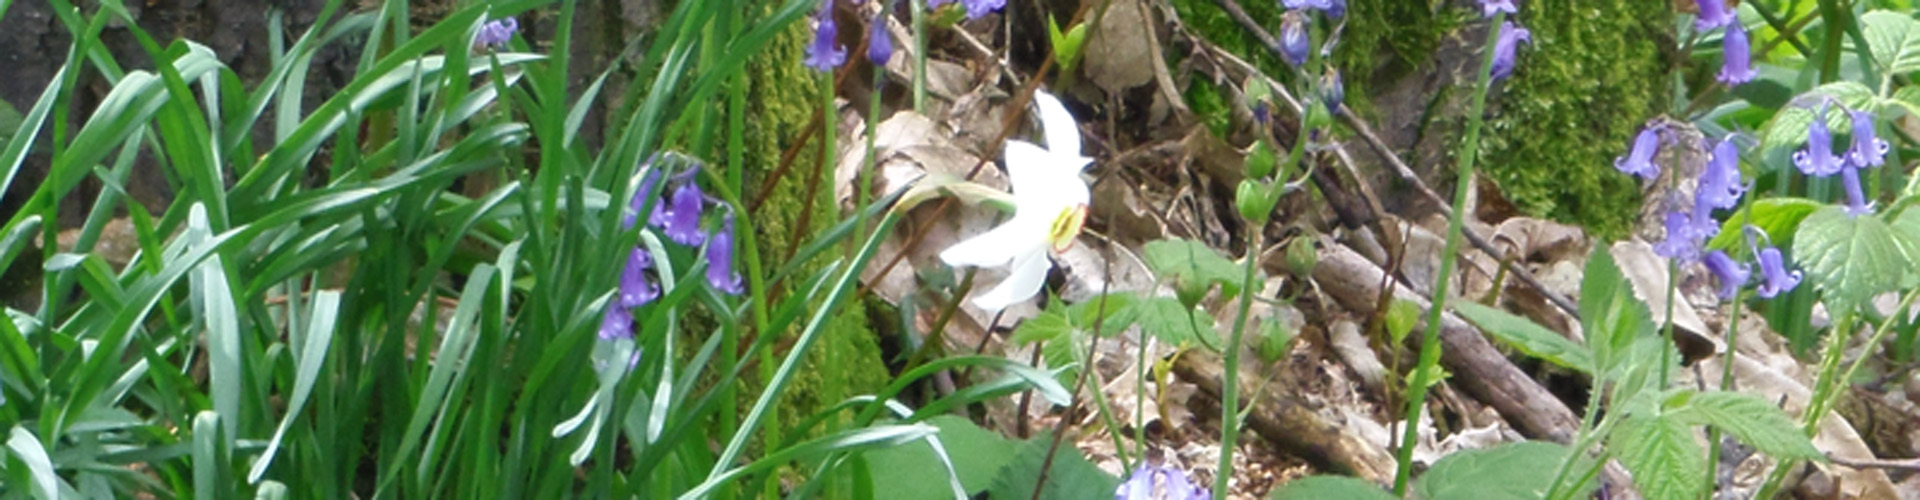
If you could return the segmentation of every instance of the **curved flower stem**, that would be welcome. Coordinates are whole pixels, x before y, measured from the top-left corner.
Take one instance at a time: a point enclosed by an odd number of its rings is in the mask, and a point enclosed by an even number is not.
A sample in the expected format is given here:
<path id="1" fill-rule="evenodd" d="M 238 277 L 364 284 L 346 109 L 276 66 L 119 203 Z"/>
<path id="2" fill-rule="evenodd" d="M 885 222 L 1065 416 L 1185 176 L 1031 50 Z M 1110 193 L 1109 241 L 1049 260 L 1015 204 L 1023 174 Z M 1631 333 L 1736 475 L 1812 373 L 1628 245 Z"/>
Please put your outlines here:
<path id="1" fill-rule="evenodd" d="M 1491 20 L 1481 66 L 1477 74 L 1475 92 L 1469 114 L 1469 121 L 1458 153 L 1459 169 L 1448 231 L 1432 296 L 1432 304 L 1423 334 L 1418 363 L 1411 376 L 1404 423 L 1405 429 L 1397 457 L 1398 466 L 1394 484 L 1394 496 L 1404 496 L 1412 470 L 1412 453 L 1418 439 L 1418 423 L 1432 378 L 1433 367 L 1438 364 L 1441 355 L 1439 336 L 1450 284 L 1463 232 L 1463 220 L 1475 173 L 1475 162 L 1495 51 L 1506 16 L 1505 12 L 1498 12 Z"/>
<path id="2" fill-rule="evenodd" d="M 913 108 L 916 112 L 925 113 L 926 88 L 927 34 L 927 19 L 928 13 L 922 0 L 908 0 L 912 25 L 913 42 L 915 49 L 912 54 L 915 67 L 913 76 L 912 91 L 912 98 Z"/>

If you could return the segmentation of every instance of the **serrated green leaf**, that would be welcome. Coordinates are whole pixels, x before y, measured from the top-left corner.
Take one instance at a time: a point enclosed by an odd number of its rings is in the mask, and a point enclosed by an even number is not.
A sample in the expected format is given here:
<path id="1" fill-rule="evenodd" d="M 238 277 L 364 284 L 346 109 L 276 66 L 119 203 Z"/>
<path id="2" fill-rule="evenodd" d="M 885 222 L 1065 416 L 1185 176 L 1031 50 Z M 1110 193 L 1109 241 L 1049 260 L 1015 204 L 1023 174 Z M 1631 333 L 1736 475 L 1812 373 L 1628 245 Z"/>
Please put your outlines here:
<path id="1" fill-rule="evenodd" d="M 1793 247 L 1793 258 L 1799 262 L 1833 309 L 1844 309 L 1865 303 L 1876 295 L 1894 290 L 1913 263 L 1906 258 L 1912 251 L 1912 241 L 1877 217 L 1847 215 L 1841 206 L 1824 206 L 1808 216 L 1799 227 Z"/>
<path id="2" fill-rule="evenodd" d="M 1168 297 L 1155 297 L 1137 305 L 1136 320 L 1148 333 L 1158 337 L 1161 341 L 1176 345 L 1184 345 L 1192 343 L 1201 338 L 1211 338 L 1212 335 L 1201 337 L 1213 329 L 1213 321 L 1211 316 L 1186 306 L 1176 299 Z"/>
<path id="3" fill-rule="evenodd" d="M 1113 292 L 1092 297 L 1067 307 L 1067 314 L 1073 325 L 1081 330 L 1093 331 L 1097 325 L 1101 336 L 1110 337 L 1126 329 L 1134 323 L 1137 312 L 1135 308 L 1139 295 L 1134 292 Z"/>
<path id="4" fill-rule="evenodd" d="M 1269 498 L 1273 500 L 1312 500 L 1329 499 L 1352 500 L 1391 500 L 1395 498 L 1381 487 L 1360 479 L 1344 476 L 1315 475 L 1303 478 L 1287 483 L 1271 492 Z"/>
<path id="5" fill-rule="evenodd" d="M 1553 474 L 1541 474 L 1542 468 L 1561 463 L 1567 456 L 1567 448 L 1562 445 L 1541 441 L 1524 441 L 1504 444 L 1488 449 L 1461 451 L 1442 458 L 1416 481 L 1414 488 L 1422 500 L 1530 500 L 1542 498 L 1552 486 Z M 1574 498 L 1585 498 L 1597 485 L 1590 481 L 1572 488 Z"/>
<path id="6" fill-rule="evenodd" d="M 1642 415 L 1628 415 L 1609 434 L 1609 451 L 1632 473 L 1634 484 L 1646 498 L 1667 499 L 1686 499 L 1697 498 L 1704 494 L 1705 483 L 1701 479 L 1706 471 L 1704 453 L 1694 441 L 1694 436 L 1689 426 L 1677 419 Z"/>
<path id="7" fill-rule="evenodd" d="M 1806 140 L 1808 126 L 1816 113 L 1816 109 L 1800 106 L 1782 107 L 1767 125 L 1762 136 L 1762 152 L 1769 152 L 1778 149 L 1792 150 L 1800 148 Z M 1805 99 L 1809 96 L 1824 96 L 1833 98 L 1839 105 L 1848 109 L 1864 109 L 1879 111 L 1868 105 L 1878 103 L 1872 90 L 1856 82 L 1841 81 L 1823 85 L 1807 92 L 1797 99 Z M 1825 118 L 1830 130 L 1849 130 L 1850 119 L 1846 113 L 1829 109 Z"/>
<path id="8" fill-rule="evenodd" d="M 1908 87 L 1902 87 L 1895 91 L 1891 99 L 1892 103 L 1897 105 L 1906 110 L 1910 114 L 1920 118 L 1920 87 L 1906 86 Z"/>
<path id="9" fill-rule="evenodd" d="M 1626 285 L 1626 279 L 1615 263 L 1609 249 L 1596 247 L 1584 270 L 1580 301 L 1583 331 L 1586 336 L 1586 346 L 1593 359 L 1593 367 L 1596 373 L 1610 373 L 1632 358 L 1634 340 L 1651 333 L 1654 327 L 1651 321 L 1651 315 L 1644 303 L 1633 297 Z"/>
<path id="10" fill-rule="evenodd" d="M 1807 198 L 1788 197 L 1759 199 L 1748 205 L 1752 212 L 1751 224 L 1763 230 L 1775 246 L 1790 247 L 1796 230 L 1803 219 L 1825 204 Z M 1726 218 L 1719 233 L 1708 244 L 1708 249 L 1725 250 L 1731 255 L 1744 255 L 1749 252 L 1745 244 L 1745 233 L 1743 229 L 1748 208 L 1744 207 Z"/>
<path id="11" fill-rule="evenodd" d="M 1823 456 L 1797 424 L 1781 410 L 1763 398 L 1743 393 L 1714 391 L 1694 393 L 1672 416 L 1687 425 L 1711 425 L 1729 433 L 1748 445 L 1777 458 L 1792 458 L 1814 460 L 1822 460 Z"/>
<path id="12" fill-rule="evenodd" d="M 1112 497 L 1121 480 L 1104 472 L 1090 462 L 1075 448 L 1066 445 L 1053 452 L 1050 466 L 1047 458 L 1052 440 L 1044 434 L 1022 444 L 1011 460 L 999 471 L 990 488 L 989 498 L 1032 498 L 1044 467 L 1046 471 L 1046 481 L 1039 498 L 1054 500 L 1106 500 Z"/>
<path id="13" fill-rule="evenodd" d="M 1585 347 L 1557 333 L 1547 329 L 1527 319 L 1475 303 L 1463 301 L 1455 304 L 1456 310 L 1462 317 L 1473 323 L 1497 340 L 1528 355 L 1589 374 L 1594 372 L 1594 363 L 1591 352 Z"/>
<path id="14" fill-rule="evenodd" d="M 1907 73 L 1920 69 L 1920 22 L 1905 14 L 1882 10 L 1865 13 L 1860 18 L 1862 32 L 1877 63 L 1888 73 Z"/>
<path id="15" fill-rule="evenodd" d="M 1238 293 L 1243 271 L 1241 267 L 1201 242 L 1181 239 L 1166 239 L 1147 243 L 1142 252 L 1149 268 L 1160 278 L 1178 283 L 1196 284 L 1204 287 L 1216 284 L 1221 285 L 1224 297 L 1232 297 Z"/>

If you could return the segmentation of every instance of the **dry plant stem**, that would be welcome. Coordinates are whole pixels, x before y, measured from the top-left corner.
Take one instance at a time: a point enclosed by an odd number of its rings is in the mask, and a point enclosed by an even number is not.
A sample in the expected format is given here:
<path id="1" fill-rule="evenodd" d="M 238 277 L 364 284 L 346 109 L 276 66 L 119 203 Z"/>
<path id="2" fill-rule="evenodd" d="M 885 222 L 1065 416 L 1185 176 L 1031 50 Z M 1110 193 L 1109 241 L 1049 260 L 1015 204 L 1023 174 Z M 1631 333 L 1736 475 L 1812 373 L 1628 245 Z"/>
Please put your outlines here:
<path id="1" fill-rule="evenodd" d="M 1433 368 L 1441 359 L 1439 335 L 1462 232 L 1467 200 L 1471 194 L 1475 162 L 1495 51 L 1492 46 L 1497 43 L 1506 13 L 1502 10 L 1491 19 L 1486 46 L 1478 75 L 1467 128 L 1458 153 L 1459 165 L 1455 196 L 1439 270 L 1433 287 L 1434 291 L 1418 362 L 1410 382 L 1405 421 L 1405 432 L 1398 455 L 1398 470 L 1396 474 L 1394 495 L 1404 495 L 1412 472 L 1412 452 L 1418 438 L 1418 423 L 1432 379 Z"/>
<path id="2" fill-rule="evenodd" d="M 1358 134 L 1376 154 L 1384 160 L 1398 178 L 1414 187 L 1418 193 L 1438 207 L 1442 216 L 1451 218 L 1454 212 L 1443 198 L 1416 175 L 1412 170 L 1378 135 L 1367 123 L 1359 118 L 1345 104 L 1337 117 L 1352 130 Z M 1263 74 L 1250 63 L 1231 54 L 1210 50 L 1209 55 L 1230 62 L 1247 74 L 1261 78 L 1297 112 L 1303 108 L 1300 102 L 1292 96 L 1285 86 Z M 1278 56 L 1278 49 L 1274 44 L 1272 35 L 1256 23 L 1232 0 L 1215 0 L 1238 22 Z M 1546 287 L 1528 272 L 1517 272 L 1513 275 L 1538 292 L 1557 307 L 1577 320 L 1580 316 L 1577 304 Z M 1385 213 L 1376 196 L 1357 173 L 1346 148 L 1339 143 L 1330 143 L 1342 160 L 1342 165 L 1355 180 L 1375 211 Z M 1498 259 L 1500 254 L 1488 241 L 1476 234 L 1469 232 L 1463 235 L 1474 247 Z"/>
<path id="3" fill-rule="evenodd" d="M 1828 454 L 1827 457 L 1830 462 L 1855 469 L 1877 469 L 1910 472 L 1920 472 L 1920 459 L 1881 460 L 1877 459 L 1850 459 Z"/>

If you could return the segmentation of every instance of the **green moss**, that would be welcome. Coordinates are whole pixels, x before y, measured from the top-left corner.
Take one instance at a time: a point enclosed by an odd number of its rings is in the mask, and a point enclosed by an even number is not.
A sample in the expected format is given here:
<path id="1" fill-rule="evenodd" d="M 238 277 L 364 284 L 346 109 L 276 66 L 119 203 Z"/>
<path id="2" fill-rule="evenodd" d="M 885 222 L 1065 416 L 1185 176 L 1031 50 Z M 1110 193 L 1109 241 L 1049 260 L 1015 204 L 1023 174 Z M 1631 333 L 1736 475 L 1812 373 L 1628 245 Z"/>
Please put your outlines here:
<path id="1" fill-rule="evenodd" d="M 1537 0 L 1527 3 L 1520 18 L 1532 32 L 1533 44 L 1523 49 L 1517 72 L 1499 90 L 1499 110 L 1491 113 L 1481 143 L 1484 170 L 1509 198 L 1530 213 L 1581 225 L 1604 237 L 1615 238 L 1625 235 L 1641 203 L 1633 181 L 1613 170 L 1611 163 L 1642 123 L 1660 110 L 1665 70 L 1661 41 L 1672 38 L 1664 32 L 1670 13 L 1628 0 Z"/>
<path id="2" fill-rule="evenodd" d="M 753 58 L 746 67 L 748 111 L 744 136 L 744 181 L 751 191 L 778 168 L 782 152 L 796 143 L 821 98 L 817 74 L 800 65 L 810 34 L 803 21 L 777 36 L 763 52 Z M 888 380 L 888 373 L 881 361 L 875 336 L 866 324 L 864 308 L 859 301 L 844 301 L 808 355 L 807 363 L 788 390 L 779 410 L 782 428 L 794 426 L 807 416 L 853 395 L 878 392 Z M 832 202 L 830 185 L 823 183 L 819 193 L 809 200 L 805 180 L 818 166 L 818 134 L 811 145 L 801 151 L 788 173 L 776 182 L 752 224 L 763 261 L 768 268 L 779 268 L 797 231 L 804 236 L 818 233 L 840 219 L 837 206 Z M 781 296 L 790 297 L 799 292 L 790 281 Z M 800 227 L 802 211 L 814 210 L 805 227 Z M 795 275 L 808 276 L 818 265 Z M 788 437 L 785 441 L 791 443 L 798 437 Z M 797 334 L 796 328 L 784 334 Z"/>
<path id="3" fill-rule="evenodd" d="M 1468 12 L 1445 8 L 1441 0 L 1350 0 L 1344 35 L 1334 53 L 1334 64 L 1345 76 L 1346 104 L 1362 116 L 1371 115 L 1373 106 L 1366 98 L 1370 85 L 1396 80 L 1424 64 L 1447 33 L 1461 24 Z M 1294 71 L 1259 42 L 1258 38 L 1237 22 L 1213 0 L 1173 0 L 1172 4 L 1182 21 L 1208 40 L 1252 63 L 1264 73 L 1296 89 L 1307 87 L 1303 82 L 1298 82 Z M 1284 11 L 1275 0 L 1251 0 L 1238 3 L 1257 24 L 1276 35 Z M 1323 28 L 1318 36 L 1328 36 Z"/>

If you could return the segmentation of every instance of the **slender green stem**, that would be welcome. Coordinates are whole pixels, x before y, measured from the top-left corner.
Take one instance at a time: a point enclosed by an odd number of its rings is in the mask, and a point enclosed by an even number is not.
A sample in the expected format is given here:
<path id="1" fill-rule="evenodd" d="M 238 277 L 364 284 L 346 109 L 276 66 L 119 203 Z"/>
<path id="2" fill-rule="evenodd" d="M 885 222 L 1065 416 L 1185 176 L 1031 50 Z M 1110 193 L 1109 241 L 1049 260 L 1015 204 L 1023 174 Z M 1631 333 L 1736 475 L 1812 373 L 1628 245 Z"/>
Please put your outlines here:
<path id="1" fill-rule="evenodd" d="M 1666 301 L 1662 333 L 1668 347 L 1661 348 L 1659 375 L 1658 382 L 1662 388 L 1666 387 L 1671 379 L 1670 371 L 1673 364 L 1673 340 L 1675 324 L 1673 320 L 1679 277 L 1680 279 L 1678 259 L 1668 259 Z"/>
<path id="2" fill-rule="evenodd" d="M 1235 450 L 1241 414 L 1239 410 L 1238 391 L 1239 360 L 1243 335 L 1253 302 L 1252 298 L 1259 290 L 1254 281 L 1259 252 L 1259 238 L 1262 228 L 1257 226 L 1250 226 L 1248 232 L 1239 310 L 1230 336 L 1224 350 L 1224 372 L 1222 390 L 1221 424 L 1222 428 L 1220 455 L 1213 490 L 1224 496 L 1229 490 L 1230 480 L 1233 474 L 1232 459 Z M 1305 142 L 1303 133 L 1301 139 L 1296 146 Z"/>
<path id="3" fill-rule="evenodd" d="M 1397 456 L 1398 466 L 1395 478 L 1394 492 L 1396 496 L 1404 496 L 1412 471 L 1412 451 L 1418 439 L 1418 424 L 1432 377 L 1433 367 L 1438 364 L 1441 355 L 1439 335 L 1463 229 L 1462 224 L 1475 173 L 1475 162 L 1495 51 L 1492 47 L 1497 43 L 1506 15 L 1499 11 L 1490 22 L 1488 37 L 1476 83 L 1468 124 L 1458 153 L 1459 167 L 1454 200 L 1445 243 L 1433 289 L 1432 304 L 1423 334 L 1418 365 L 1412 375 L 1405 414 L 1403 439 Z"/>
<path id="4" fill-rule="evenodd" d="M 912 91 L 913 107 L 916 112 L 925 113 L 926 88 L 927 32 L 927 19 L 928 13 L 923 2 L 917 1 L 908 1 L 912 23 L 913 41 L 915 50 L 912 55 L 915 67 L 913 76 Z"/>

